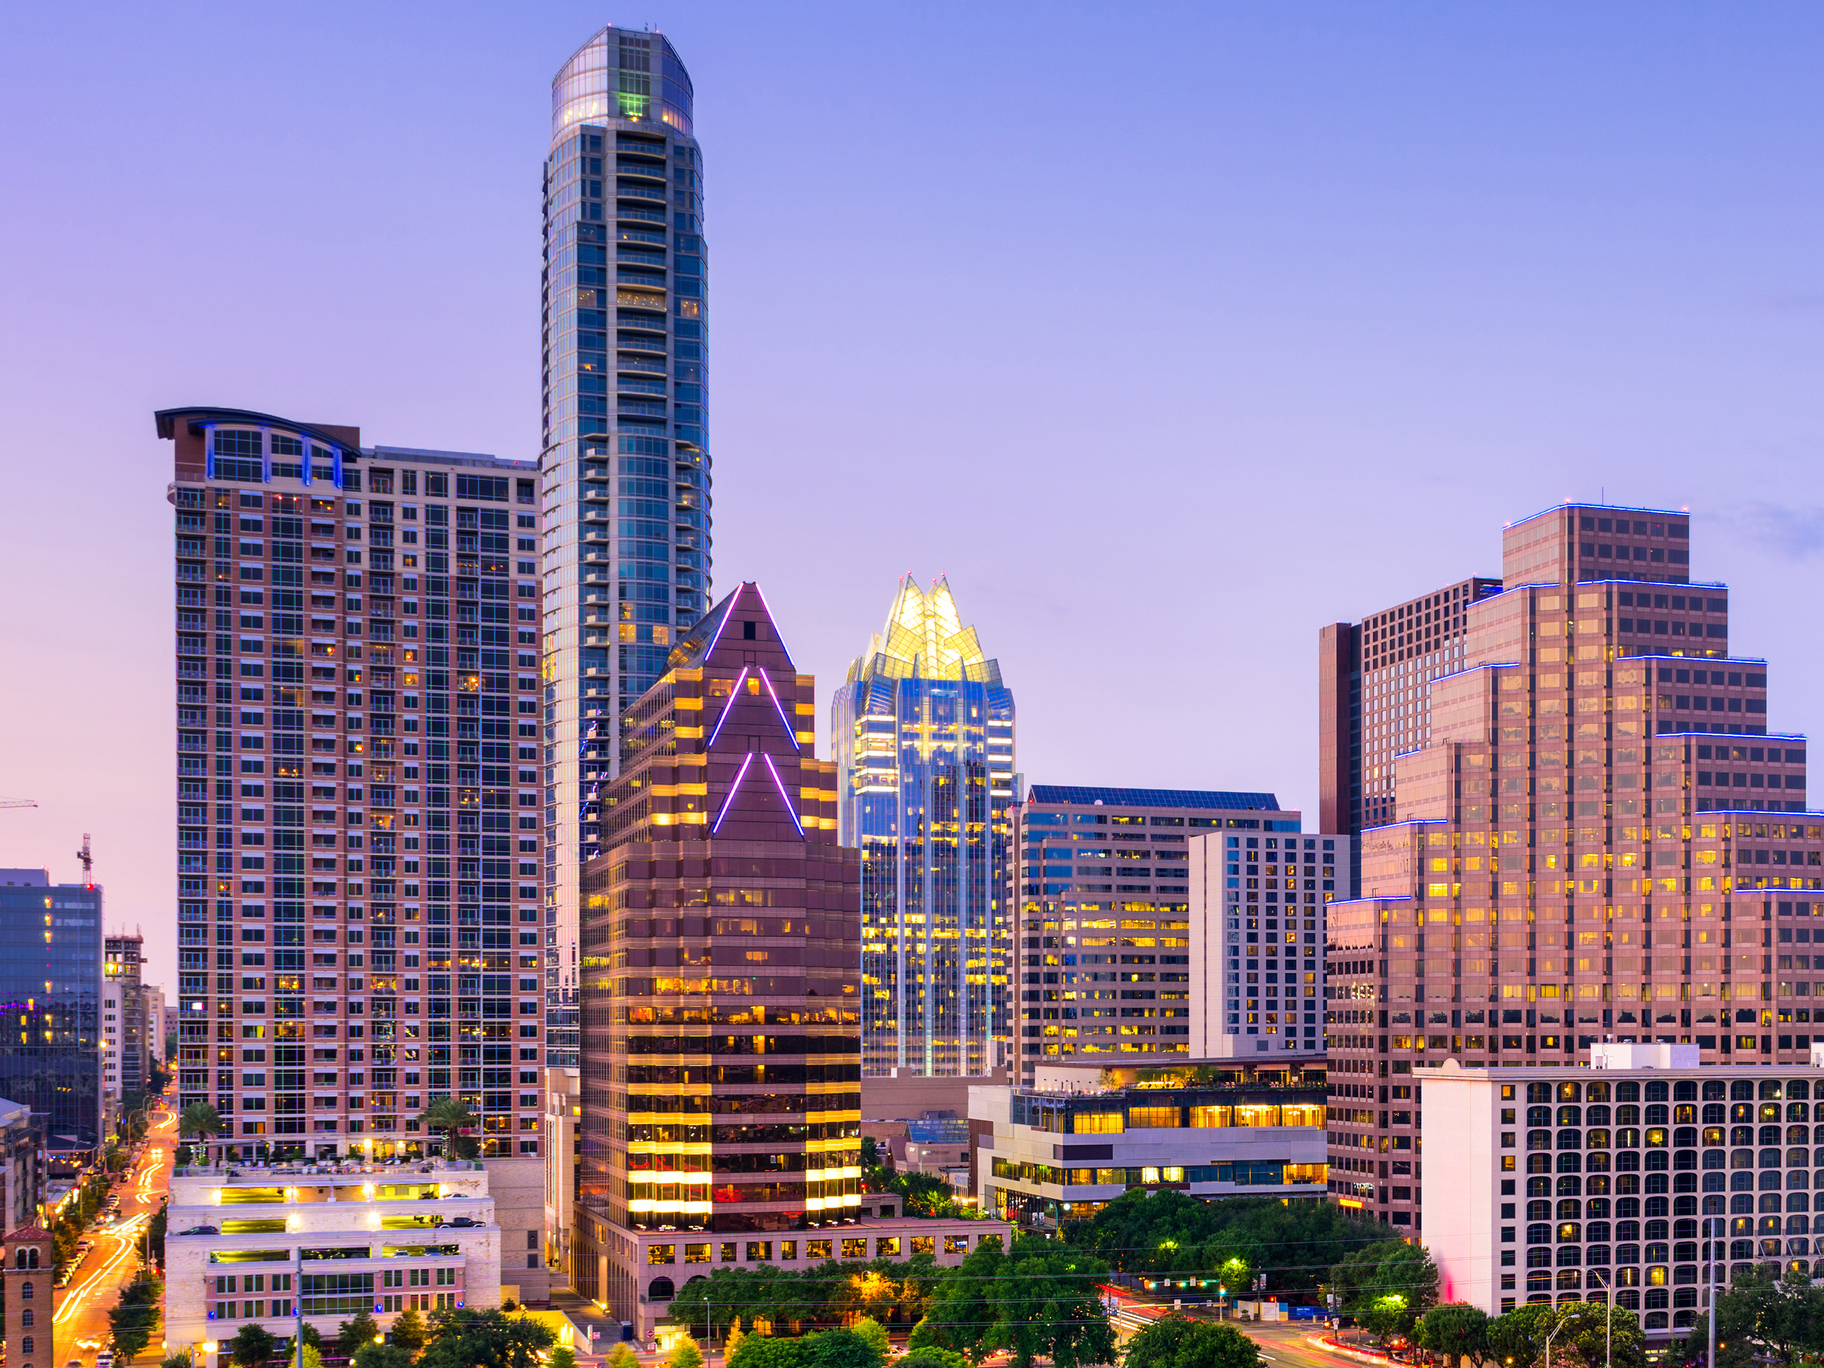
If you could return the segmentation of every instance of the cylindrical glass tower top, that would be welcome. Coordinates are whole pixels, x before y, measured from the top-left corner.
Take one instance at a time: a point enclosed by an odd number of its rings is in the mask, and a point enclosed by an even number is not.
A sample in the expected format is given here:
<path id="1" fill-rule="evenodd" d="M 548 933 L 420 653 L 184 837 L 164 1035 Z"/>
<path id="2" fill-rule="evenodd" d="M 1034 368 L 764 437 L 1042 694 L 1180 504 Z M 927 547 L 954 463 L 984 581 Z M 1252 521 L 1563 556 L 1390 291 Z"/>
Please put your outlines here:
<path id="1" fill-rule="evenodd" d="M 578 124 L 621 119 L 634 121 L 655 120 L 689 136 L 692 132 L 693 90 L 688 71 L 670 43 L 661 33 L 626 31 L 610 26 L 593 35 L 560 69 L 552 83 L 553 143 Z"/>

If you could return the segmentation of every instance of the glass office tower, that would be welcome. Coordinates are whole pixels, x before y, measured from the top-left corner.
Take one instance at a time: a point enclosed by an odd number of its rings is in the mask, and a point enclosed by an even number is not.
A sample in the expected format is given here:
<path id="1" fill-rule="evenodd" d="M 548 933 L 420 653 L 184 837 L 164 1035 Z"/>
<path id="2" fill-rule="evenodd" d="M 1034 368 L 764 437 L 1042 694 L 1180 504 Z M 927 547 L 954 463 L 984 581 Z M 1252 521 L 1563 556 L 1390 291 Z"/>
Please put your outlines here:
<path id="1" fill-rule="evenodd" d="M 100 1005 L 102 982 L 102 890 L 95 884 L 52 884 L 43 869 L 0 869 L 0 1004 L 12 1031 L 0 1046 L 0 1096 L 28 1107 L 50 1151 L 94 1150 L 108 1121 L 102 1112 Z"/>
<path id="2" fill-rule="evenodd" d="M 601 788 L 615 775 L 618 715 L 664 673 L 670 648 L 706 608 L 710 569 L 710 465 L 706 433 L 705 270 L 700 152 L 692 133 L 692 86 L 673 45 L 657 33 L 607 27 L 588 40 L 562 67 L 552 83 L 552 140 L 545 171 L 543 494 L 548 530 L 543 569 L 546 940 L 544 973 L 551 1063 L 569 1068 L 578 1064 L 576 957 L 580 865 L 601 850 Z"/>
<path id="3" fill-rule="evenodd" d="M 995 661 L 986 657 L 973 628 L 962 626 L 946 580 L 939 578 L 927 595 L 907 576 L 883 630 L 853 664 L 832 708 L 832 748 L 838 767 L 841 841 L 861 848 L 863 888 L 864 1073 L 881 1076 L 896 1068 L 915 1075 L 976 1075 L 990 1072 L 1008 1035 L 1006 980 L 1011 924 L 1003 887 L 1010 804 L 1014 795 L 1014 702 Z"/>

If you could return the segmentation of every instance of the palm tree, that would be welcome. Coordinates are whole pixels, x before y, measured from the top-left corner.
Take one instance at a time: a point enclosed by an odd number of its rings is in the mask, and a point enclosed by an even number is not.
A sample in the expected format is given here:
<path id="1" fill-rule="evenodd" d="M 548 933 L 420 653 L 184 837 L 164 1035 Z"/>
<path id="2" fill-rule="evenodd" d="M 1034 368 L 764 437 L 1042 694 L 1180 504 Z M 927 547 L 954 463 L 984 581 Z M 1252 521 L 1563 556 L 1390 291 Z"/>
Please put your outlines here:
<path id="1" fill-rule="evenodd" d="M 445 1149 L 453 1154 L 460 1144 L 458 1132 L 476 1125 L 478 1121 L 469 1111 L 463 1102 L 453 1097 L 444 1096 L 433 1099 L 420 1115 L 421 1122 L 431 1131 L 444 1130 L 447 1134 Z"/>
<path id="2" fill-rule="evenodd" d="M 210 1103 L 199 1101 L 188 1105 L 179 1116 L 177 1129 L 180 1136 L 199 1136 L 204 1143 L 205 1159 L 207 1163 L 206 1145 L 208 1136 L 226 1134 L 230 1129 Z"/>

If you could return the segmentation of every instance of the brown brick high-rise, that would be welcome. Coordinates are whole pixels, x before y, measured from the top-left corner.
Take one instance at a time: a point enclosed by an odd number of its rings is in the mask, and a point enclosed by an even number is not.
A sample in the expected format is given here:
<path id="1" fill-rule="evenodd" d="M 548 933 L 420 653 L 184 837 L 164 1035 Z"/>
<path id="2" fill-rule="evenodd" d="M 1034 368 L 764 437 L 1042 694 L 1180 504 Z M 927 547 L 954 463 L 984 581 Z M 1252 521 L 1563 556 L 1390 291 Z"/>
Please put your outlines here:
<path id="1" fill-rule="evenodd" d="M 785 1232 L 854 1221 L 859 1211 L 860 929 L 858 853 L 837 845 L 834 765 L 814 758 L 814 680 L 796 671 L 757 586 L 748 582 L 711 611 L 672 651 L 664 677 L 622 716 L 620 769 L 603 802 L 603 853 L 585 867 L 582 924 L 582 1167 L 578 1186 L 576 1288 L 633 1321 L 638 1298 L 655 1296 L 640 1251 L 647 1232 Z M 718 1245 L 726 1262 L 737 1246 L 698 1237 L 686 1259 Z"/>

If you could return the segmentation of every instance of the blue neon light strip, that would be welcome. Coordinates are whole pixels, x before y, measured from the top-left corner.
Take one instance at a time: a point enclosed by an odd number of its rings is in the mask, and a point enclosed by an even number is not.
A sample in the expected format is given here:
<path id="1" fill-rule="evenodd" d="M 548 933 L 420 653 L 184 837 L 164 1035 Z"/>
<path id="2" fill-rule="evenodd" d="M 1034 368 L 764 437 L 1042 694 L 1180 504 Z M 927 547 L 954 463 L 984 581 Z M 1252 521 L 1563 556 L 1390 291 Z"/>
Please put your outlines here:
<path id="1" fill-rule="evenodd" d="M 734 780 L 722 806 L 712 826 L 712 835 L 715 835 L 728 812 L 751 763 L 753 752 L 748 752 Z"/>
<path id="2" fill-rule="evenodd" d="M 748 667 L 744 667 L 734 686 L 713 730 L 706 744 L 706 750 L 713 745 L 732 709 L 733 704 L 737 697 L 741 686 L 747 677 Z"/>
<path id="3" fill-rule="evenodd" d="M 764 758 L 770 773 L 801 838 L 804 834 L 804 829 L 799 816 L 774 765 L 770 754 L 765 754 Z"/>
<path id="4" fill-rule="evenodd" d="M 794 746 L 795 751 L 801 751 L 792 725 L 784 712 L 782 704 L 778 697 L 769 677 L 763 668 L 757 668 L 757 672 L 765 683 L 767 690 L 786 729 L 787 736 Z"/>

